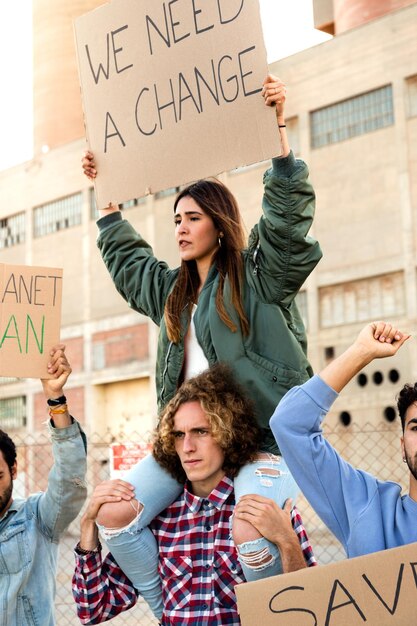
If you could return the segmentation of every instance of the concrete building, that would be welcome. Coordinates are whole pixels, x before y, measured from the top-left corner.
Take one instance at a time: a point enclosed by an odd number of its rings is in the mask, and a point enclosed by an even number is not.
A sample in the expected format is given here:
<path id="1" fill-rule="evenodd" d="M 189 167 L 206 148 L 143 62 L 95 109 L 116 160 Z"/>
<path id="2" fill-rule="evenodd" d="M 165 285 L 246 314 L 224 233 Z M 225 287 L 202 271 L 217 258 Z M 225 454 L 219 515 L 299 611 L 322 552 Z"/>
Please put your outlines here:
<path id="1" fill-rule="evenodd" d="M 314 2 L 316 26 L 337 35 L 331 40 L 280 61 L 270 68 L 288 84 L 288 127 L 295 152 L 308 162 L 318 198 L 314 234 L 321 242 L 325 257 L 298 296 L 309 332 L 310 358 L 316 370 L 343 349 L 366 322 L 387 317 L 413 333 L 417 333 L 417 227 L 414 215 L 417 207 L 417 2 L 319 0 Z M 147 432 L 155 421 L 155 399 L 153 380 L 157 330 L 150 321 L 131 311 L 112 286 L 96 247 L 95 204 L 89 183 L 81 174 L 80 159 L 85 146 L 71 19 L 102 3 L 84 0 L 70 3 L 55 0 L 53 12 L 49 0 L 36 0 L 34 18 L 34 118 L 34 159 L 0 174 L 0 262 L 64 267 L 63 335 L 74 370 L 68 394 L 73 413 L 82 418 L 91 432 Z M 405 380 L 417 380 L 417 349 L 410 344 L 395 360 L 371 365 L 350 387 L 350 392 L 338 401 L 330 419 L 342 424 L 393 421 L 394 393 Z M 174 189 L 125 205 L 125 215 L 153 246 L 156 254 L 173 266 L 177 261 L 170 216 Z M 37 430 L 45 415 L 38 381 L 0 378 L 0 427 Z M 264 163 L 225 174 L 221 178 L 237 196 L 248 230 L 259 216 Z"/>

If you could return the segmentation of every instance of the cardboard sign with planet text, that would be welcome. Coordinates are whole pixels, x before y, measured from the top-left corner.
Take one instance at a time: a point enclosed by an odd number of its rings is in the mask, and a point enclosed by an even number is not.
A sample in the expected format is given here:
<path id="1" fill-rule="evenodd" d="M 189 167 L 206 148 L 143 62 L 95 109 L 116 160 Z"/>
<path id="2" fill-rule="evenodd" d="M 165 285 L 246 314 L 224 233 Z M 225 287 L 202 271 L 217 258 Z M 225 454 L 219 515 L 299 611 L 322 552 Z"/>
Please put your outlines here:
<path id="1" fill-rule="evenodd" d="M 62 283 L 62 269 L 41 267 L 0 264 L 0 376 L 11 377 L 50 378 L 47 371 L 47 364 L 50 358 L 50 349 L 59 342 L 61 318 Z"/>

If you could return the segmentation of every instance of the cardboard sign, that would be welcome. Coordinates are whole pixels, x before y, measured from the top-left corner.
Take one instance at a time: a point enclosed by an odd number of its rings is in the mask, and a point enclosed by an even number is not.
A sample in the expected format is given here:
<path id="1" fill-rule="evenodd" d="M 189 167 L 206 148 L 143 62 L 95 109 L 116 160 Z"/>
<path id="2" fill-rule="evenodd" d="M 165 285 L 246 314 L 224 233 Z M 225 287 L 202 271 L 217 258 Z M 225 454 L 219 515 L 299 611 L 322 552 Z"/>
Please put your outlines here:
<path id="1" fill-rule="evenodd" d="M 59 343 L 60 331 L 62 289 L 62 269 L 0 264 L 0 376 L 15 377 L 48 378 L 47 366 L 50 356 L 49 352 L 53 345 Z"/>
<path id="2" fill-rule="evenodd" d="M 127 471 L 135 465 L 150 452 L 152 448 L 151 444 L 143 442 L 127 442 L 123 443 L 119 443 L 111 444 L 110 449 L 110 474 L 112 479 L 119 478 L 123 478 Z"/>
<path id="3" fill-rule="evenodd" d="M 138 197 L 282 154 L 274 107 L 267 108 L 261 95 L 262 83 L 268 72 L 258 0 L 114 0 L 75 20 L 75 34 L 84 113 L 88 143 L 97 163 L 96 197 L 99 208 Z"/>
<path id="4" fill-rule="evenodd" d="M 417 542 L 405 546 L 324 566 L 314 567 L 252 583 L 237 585 L 236 591 L 242 626 L 252 626 L 259 624 L 266 626 L 364 626 L 404 626 L 417 623 Z"/>

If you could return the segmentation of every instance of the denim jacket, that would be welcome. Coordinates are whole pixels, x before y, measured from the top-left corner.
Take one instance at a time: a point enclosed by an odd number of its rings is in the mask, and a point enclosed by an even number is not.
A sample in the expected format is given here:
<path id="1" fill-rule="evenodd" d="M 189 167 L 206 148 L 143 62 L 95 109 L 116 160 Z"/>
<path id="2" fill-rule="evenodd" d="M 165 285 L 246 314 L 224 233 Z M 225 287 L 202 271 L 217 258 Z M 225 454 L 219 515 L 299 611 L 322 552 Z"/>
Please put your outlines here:
<path id="1" fill-rule="evenodd" d="M 54 464 L 49 474 L 47 491 L 31 495 L 26 499 L 15 499 L 0 521 L 0 626 L 51 626 L 55 625 L 54 610 L 55 580 L 59 539 L 72 520 L 77 516 L 86 497 L 85 475 L 86 471 L 86 443 L 85 436 L 78 423 L 74 421 L 69 427 L 58 429 L 49 424 L 52 441 Z"/>

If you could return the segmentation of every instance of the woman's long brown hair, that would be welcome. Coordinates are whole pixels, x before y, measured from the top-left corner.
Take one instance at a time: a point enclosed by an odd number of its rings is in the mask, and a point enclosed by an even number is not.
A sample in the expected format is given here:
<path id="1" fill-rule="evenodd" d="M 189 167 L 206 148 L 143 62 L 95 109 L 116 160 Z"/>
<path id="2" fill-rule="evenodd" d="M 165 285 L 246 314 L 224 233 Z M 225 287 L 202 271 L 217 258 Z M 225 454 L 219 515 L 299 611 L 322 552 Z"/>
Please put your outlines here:
<path id="1" fill-rule="evenodd" d="M 174 213 L 180 200 L 185 197 L 190 196 L 208 216 L 212 219 L 215 226 L 223 235 L 220 246 L 212 259 L 219 274 L 219 286 L 216 296 L 216 308 L 221 319 L 232 332 L 236 332 L 237 328 L 227 312 L 224 302 L 223 293 L 226 276 L 229 280 L 232 303 L 238 315 L 242 331 L 246 336 L 249 331 L 249 323 L 243 307 L 241 286 L 243 273 L 242 251 L 245 246 L 245 237 L 240 212 L 235 198 L 226 186 L 216 179 L 209 179 L 196 182 L 183 189 L 177 197 L 174 204 Z M 179 343 L 181 334 L 181 312 L 188 307 L 188 314 L 191 315 L 192 304 L 196 302 L 199 285 L 199 278 L 196 262 L 192 261 L 182 261 L 177 280 L 173 289 L 167 300 L 165 308 L 165 319 L 169 341 Z"/>

